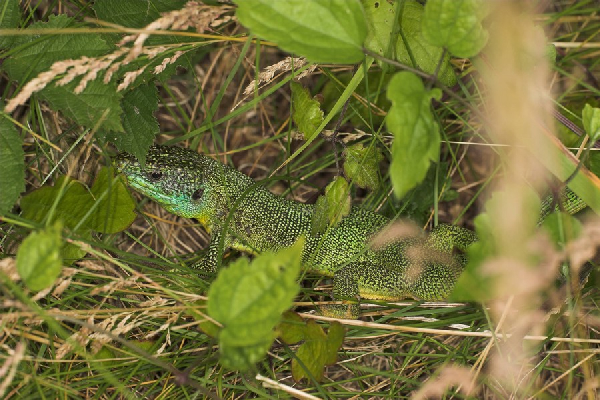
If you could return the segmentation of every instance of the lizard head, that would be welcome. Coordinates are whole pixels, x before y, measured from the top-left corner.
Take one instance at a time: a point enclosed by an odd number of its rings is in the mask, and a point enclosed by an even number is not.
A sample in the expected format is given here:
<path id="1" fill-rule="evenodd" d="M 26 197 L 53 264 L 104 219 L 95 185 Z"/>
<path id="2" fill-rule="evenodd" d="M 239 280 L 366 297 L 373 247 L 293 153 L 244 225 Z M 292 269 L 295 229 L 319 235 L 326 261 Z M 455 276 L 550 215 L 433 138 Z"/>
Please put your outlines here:
<path id="1" fill-rule="evenodd" d="M 209 203 L 210 193 L 214 186 L 210 184 L 210 177 L 219 165 L 216 161 L 209 157 L 191 150 L 178 147 L 160 146 L 152 146 L 148 152 L 144 166 L 132 155 L 125 153 L 120 153 L 115 160 L 116 169 L 125 176 L 129 185 L 134 189 L 155 201 L 170 212 L 183 217 L 192 218 L 197 218 L 202 222 L 207 220 L 212 208 Z"/>

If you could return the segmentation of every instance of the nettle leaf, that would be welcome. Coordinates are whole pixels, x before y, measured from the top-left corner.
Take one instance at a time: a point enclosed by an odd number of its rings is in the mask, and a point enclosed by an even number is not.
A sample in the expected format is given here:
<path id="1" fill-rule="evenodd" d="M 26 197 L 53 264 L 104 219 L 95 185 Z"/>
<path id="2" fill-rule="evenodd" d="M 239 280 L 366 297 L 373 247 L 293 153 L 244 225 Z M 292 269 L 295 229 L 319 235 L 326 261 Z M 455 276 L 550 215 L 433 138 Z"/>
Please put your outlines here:
<path id="1" fill-rule="evenodd" d="M 41 231 L 31 233 L 23 242 L 20 246 L 17 252 L 16 263 L 17 271 L 27 287 L 33 291 L 39 291 L 51 286 L 59 275 L 62 269 L 62 261 L 61 252 L 62 240 L 60 232 L 62 224 L 58 223 L 53 226 L 47 228 Z"/>
<path id="2" fill-rule="evenodd" d="M 98 19 L 122 26 L 134 28 L 142 28 L 160 18 L 162 13 L 181 9 L 189 0 L 151 0 L 137 1 L 103 0 L 94 2 L 92 7 Z M 178 49 L 168 45 L 171 50 L 166 50 L 150 59 L 143 57 L 137 58 L 127 65 L 120 68 L 120 75 L 132 71 L 139 70 L 144 67 L 143 71 L 127 89 L 132 89 L 155 79 L 166 80 L 174 74 L 179 66 L 189 70 L 193 69 L 188 53 L 180 57 L 175 61 L 168 64 L 162 72 L 155 74 L 154 68 L 161 64 L 164 59 L 173 56 Z M 176 35 L 150 35 L 146 41 L 144 46 L 159 46 L 184 43 L 188 44 L 192 42 L 206 40 L 202 38 L 186 37 Z M 118 33 L 103 35 L 108 43 L 118 43 L 123 35 Z"/>
<path id="3" fill-rule="evenodd" d="M 342 325 L 337 322 L 332 323 L 327 334 L 319 324 L 313 320 L 306 322 L 298 315 L 292 312 L 288 312 L 284 314 L 284 320 L 278 327 L 281 339 L 288 344 L 293 344 L 303 341 L 296 352 L 296 357 L 292 361 L 292 375 L 294 380 L 298 382 L 304 378 L 308 379 L 313 378 L 319 382 L 323 379 L 325 366 L 334 364 L 337 360 L 337 354 L 343 342 L 345 331 Z"/>
<path id="4" fill-rule="evenodd" d="M 113 133 L 107 137 L 110 140 L 116 145 L 119 151 L 126 152 L 133 155 L 144 165 L 146 155 L 156 136 L 159 132 L 159 126 L 154 114 L 158 107 L 158 92 L 156 86 L 152 83 L 138 87 L 126 93 L 121 104 L 123 108 L 123 116 L 122 121 L 125 132 L 121 132 Z"/>
<path id="5" fill-rule="evenodd" d="M 297 82 L 292 81 L 290 84 L 291 88 L 293 109 L 292 116 L 294 122 L 301 133 L 303 133 L 305 140 L 309 140 L 317 130 L 324 118 L 324 114 L 320 107 L 319 102 L 312 97 L 307 89 Z"/>
<path id="6" fill-rule="evenodd" d="M 326 230 L 328 226 L 332 227 L 338 224 L 344 217 L 348 215 L 351 209 L 351 198 L 349 192 L 349 185 L 345 178 L 338 176 L 332 182 L 328 184 L 325 190 L 325 195 L 318 198 L 312 218 L 311 233 L 313 234 L 322 233 Z"/>
<path id="7" fill-rule="evenodd" d="M 14 29 L 18 28 L 20 23 L 21 17 L 21 11 L 19 5 L 19 0 L 3 0 L 0 4 L 0 29 Z M 8 35 L 0 35 L 0 48 L 8 48 L 13 42 L 16 36 Z"/>
<path id="8" fill-rule="evenodd" d="M 161 17 L 161 13 L 170 11 L 182 8 L 188 0 L 148 0 L 141 2 L 133 1 L 111 0 L 102 0 L 93 4 L 92 7 L 98 19 L 120 25 L 135 28 L 142 28 L 153 21 Z"/>
<path id="9" fill-rule="evenodd" d="M 396 197 L 401 198 L 411 189 L 424 179 L 432 161 L 438 161 L 441 141 L 438 126 L 431 112 L 430 99 L 439 99 L 442 92 L 438 89 L 426 91 L 420 78 L 409 72 L 399 72 L 392 77 L 388 87 L 387 96 L 392 102 L 386 121 L 388 129 L 394 134 L 394 140 L 392 146 L 392 161 L 390 167 L 390 175 Z"/>
<path id="10" fill-rule="evenodd" d="M 24 152 L 22 148 L 22 142 L 17 131 L 12 123 L 6 118 L 0 117 L 0 164 L 2 167 L 2 173 L 0 173 L 0 215 L 4 214 L 12 209 L 19 196 L 25 189 L 25 163 Z"/>
<path id="11" fill-rule="evenodd" d="M 97 35 L 67 34 L 33 34 L 20 36 L 14 43 L 16 51 L 3 63 L 2 67 L 8 74 L 11 79 L 18 81 L 22 84 L 34 78 L 41 72 L 48 71 L 53 63 L 57 61 L 77 59 L 83 56 L 93 57 L 108 53 L 110 47 Z M 48 102 L 52 108 L 59 110 L 80 124 L 92 129 L 101 119 L 103 128 L 119 131 L 123 131 L 120 120 L 121 111 L 120 104 L 121 95 L 117 92 L 115 83 L 105 84 L 98 79 L 90 82 L 81 94 L 76 95 L 72 92 L 77 85 L 76 81 L 61 87 L 51 83 L 39 92 L 40 97 Z M 45 29 L 54 31 L 63 28 L 70 28 L 79 26 L 73 19 L 62 15 L 57 16 L 50 16 L 48 22 L 36 22 L 23 31 Z"/>
<path id="12" fill-rule="evenodd" d="M 423 36 L 432 45 L 446 48 L 454 57 L 469 58 L 478 54 L 487 42 L 488 34 L 481 24 L 481 19 L 484 15 L 483 9 L 484 3 L 480 0 L 428 0 L 425 6 L 424 14 L 422 22 Z"/>
<path id="13" fill-rule="evenodd" d="M 444 52 L 443 48 L 432 44 L 424 38 L 422 31 L 422 21 L 424 12 L 423 6 L 414 0 L 407 0 L 403 2 L 400 27 L 401 33 L 396 44 L 396 59 L 401 62 L 419 69 L 430 74 L 434 74 L 442 58 L 441 66 L 438 73 L 438 79 L 444 84 L 448 86 L 453 86 L 456 82 L 456 78 L 453 72 L 449 55 L 446 53 L 442 59 Z"/>
<path id="14" fill-rule="evenodd" d="M 263 358 L 275 337 L 274 329 L 280 320 L 282 312 L 292 307 L 292 302 L 299 290 L 296 280 L 300 270 L 301 257 L 304 241 L 299 239 L 296 244 L 277 253 L 266 252 L 258 256 L 251 262 L 246 258 L 241 258 L 225 269 L 221 270 L 217 278 L 209 289 L 207 307 L 208 314 L 223 326 L 218 336 L 220 348 L 220 360 L 225 367 L 238 370 L 247 370 Z"/>
<path id="15" fill-rule="evenodd" d="M 362 50 L 362 45 L 367 33 L 367 29 L 362 7 L 359 0 L 291 0 L 283 1 L 261 0 L 235 0 L 238 7 L 236 13 L 238 20 L 254 34 L 266 40 L 273 41 L 284 50 L 305 57 L 312 62 L 323 63 L 353 64 L 361 61 L 364 57 Z"/>
<path id="16" fill-rule="evenodd" d="M 600 108 L 596 108 L 586 104 L 582 112 L 583 125 L 586 132 L 590 138 L 592 142 L 596 141 L 600 135 Z"/>
<path id="17" fill-rule="evenodd" d="M 116 91 L 116 84 L 112 82 L 105 84 L 100 80 L 96 80 L 88 83 L 84 91 L 79 94 L 75 94 L 74 90 L 79 82 L 72 82 L 64 86 L 48 86 L 40 92 L 40 97 L 49 103 L 51 107 L 62 112 L 66 117 L 71 118 L 79 124 L 89 128 L 95 128 L 98 122 L 102 121 L 101 128 L 122 132 L 123 128 L 120 118 L 122 112 L 121 108 L 120 101 L 122 95 Z"/>
<path id="18" fill-rule="evenodd" d="M 375 146 L 364 147 L 362 143 L 347 147 L 344 151 L 345 162 L 344 163 L 344 172 L 349 180 L 360 187 L 374 190 L 379 186 L 380 182 L 379 163 L 385 158 L 380 150 Z"/>

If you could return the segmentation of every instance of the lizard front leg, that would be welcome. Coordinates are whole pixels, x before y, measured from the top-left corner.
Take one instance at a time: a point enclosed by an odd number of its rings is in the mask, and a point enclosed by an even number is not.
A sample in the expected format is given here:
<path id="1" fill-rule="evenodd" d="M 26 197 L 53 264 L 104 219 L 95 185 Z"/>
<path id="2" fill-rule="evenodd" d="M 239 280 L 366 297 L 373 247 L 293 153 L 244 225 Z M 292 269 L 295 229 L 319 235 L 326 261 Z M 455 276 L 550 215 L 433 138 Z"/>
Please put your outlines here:
<path id="1" fill-rule="evenodd" d="M 229 241 L 225 238 L 223 249 L 219 252 L 219 247 L 222 235 L 221 230 L 217 230 L 212 232 L 211 236 L 211 240 L 208 248 L 205 255 L 196 263 L 192 265 L 192 268 L 200 270 L 202 274 L 211 275 L 216 274 L 218 268 L 219 262 L 219 258 L 222 257 L 222 252 L 230 247 Z"/>

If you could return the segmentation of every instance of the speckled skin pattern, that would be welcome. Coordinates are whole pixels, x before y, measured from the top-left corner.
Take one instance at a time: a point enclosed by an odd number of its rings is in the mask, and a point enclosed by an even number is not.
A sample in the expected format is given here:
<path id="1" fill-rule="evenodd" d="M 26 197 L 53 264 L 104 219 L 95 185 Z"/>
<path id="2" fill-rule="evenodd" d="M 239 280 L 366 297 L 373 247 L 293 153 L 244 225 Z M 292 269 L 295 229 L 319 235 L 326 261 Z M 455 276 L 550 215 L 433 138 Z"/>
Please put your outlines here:
<path id="1" fill-rule="evenodd" d="M 305 269 L 333 278 L 333 297 L 337 300 L 344 300 L 345 304 L 322 308 L 324 315 L 358 317 L 358 298 L 393 300 L 409 297 L 430 301 L 443 300 L 449 295 L 466 262 L 464 255 L 454 250 L 463 251 L 477 239 L 472 231 L 449 225 L 440 225 L 427 237 L 403 239 L 376 250 L 368 245 L 370 239 L 391 221 L 382 215 L 355 206 L 338 225 L 321 234 L 311 235 L 311 221 L 315 206 L 295 202 L 276 196 L 245 175 L 202 154 L 180 147 L 153 146 L 148 153 L 144 169 L 134 157 L 123 153 L 118 155 L 115 163 L 119 171 L 123 173 L 132 188 L 157 202 L 170 212 L 183 217 L 196 218 L 212 236 L 207 253 L 197 267 L 208 272 L 214 272 L 218 264 L 219 242 L 224 237 L 223 249 L 232 248 L 251 253 L 269 250 L 275 251 L 290 246 L 302 235 L 306 241 L 302 259 Z"/>

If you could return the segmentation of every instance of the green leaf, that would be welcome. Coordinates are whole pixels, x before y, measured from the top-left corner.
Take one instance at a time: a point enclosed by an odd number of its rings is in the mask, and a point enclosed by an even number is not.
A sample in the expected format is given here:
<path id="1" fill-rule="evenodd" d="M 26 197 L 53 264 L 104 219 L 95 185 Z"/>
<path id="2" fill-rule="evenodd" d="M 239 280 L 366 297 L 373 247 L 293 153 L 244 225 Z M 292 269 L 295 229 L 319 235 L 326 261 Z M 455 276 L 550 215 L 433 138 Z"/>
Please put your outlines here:
<path id="1" fill-rule="evenodd" d="M 47 29 L 50 33 L 46 34 L 33 33 L 29 35 L 20 35 L 16 44 L 20 46 L 9 58 L 4 61 L 2 68 L 8 73 L 10 78 L 21 82 L 28 80 L 49 69 L 54 62 L 63 60 L 76 59 L 83 56 L 94 57 L 104 54 L 111 48 L 97 35 L 71 34 L 57 34 L 51 31 L 81 26 L 65 15 L 50 15 L 47 22 L 36 22 L 23 31 L 25 34 L 29 30 Z"/>
<path id="2" fill-rule="evenodd" d="M 95 80 L 88 83 L 83 93 L 75 94 L 74 90 L 78 83 L 72 82 L 64 86 L 48 86 L 40 92 L 40 97 L 49 103 L 51 107 L 62 112 L 65 116 L 90 129 L 95 128 L 98 123 L 102 120 L 101 128 L 123 132 L 123 128 L 120 118 L 122 112 L 120 103 L 121 95 L 117 90 L 114 81 L 106 84 L 99 80 Z"/>
<path id="3" fill-rule="evenodd" d="M 33 34 L 21 36 L 15 41 L 15 45 L 19 45 L 9 58 L 4 61 L 2 67 L 8 74 L 10 78 L 18 81 L 22 84 L 36 77 L 39 73 L 48 71 L 53 63 L 58 61 L 79 59 L 84 56 L 94 57 L 106 54 L 110 48 L 98 35 L 70 34 Z M 79 84 L 76 80 L 64 86 L 57 86 L 51 83 L 40 91 L 40 96 L 49 103 L 51 107 L 64 113 L 67 117 L 72 118 L 79 124 L 93 129 L 107 111 L 102 124 L 105 129 L 123 131 L 120 121 L 121 108 L 119 103 L 121 96 L 117 91 L 114 83 L 104 84 L 99 78 L 88 83 L 86 89 L 80 94 L 74 94 L 73 90 Z M 47 29 L 49 32 L 63 28 L 69 28 L 78 27 L 74 20 L 64 15 L 54 16 L 50 15 L 48 22 L 37 22 L 24 30 L 25 34 L 29 30 Z"/>
<path id="4" fill-rule="evenodd" d="M 594 142 L 599 139 L 600 133 L 600 108 L 596 108 L 586 104 L 582 112 L 583 126 L 591 141 Z"/>
<path id="5" fill-rule="evenodd" d="M 19 5 L 19 0 L 3 0 L 0 4 L 0 29 L 15 29 L 19 27 L 21 16 L 21 11 Z M 5 35 L 0 37 L 0 48 L 6 48 L 10 47 L 16 37 L 12 35 Z"/>
<path id="6" fill-rule="evenodd" d="M 440 63 L 440 59 L 442 59 L 441 66 L 438 73 L 438 79 L 444 84 L 448 86 L 453 86 L 456 82 L 456 78 L 453 72 L 449 56 L 446 52 L 442 60 L 443 48 L 432 45 L 423 37 L 421 23 L 423 15 L 423 6 L 413 0 L 406 0 L 403 4 L 401 19 L 401 33 L 400 37 L 396 43 L 396 59 L 401 62 L 419 69 L 429 74 L 434 74 Z"/>
<path id="7" fill-rule="evenodd" d="M 296 313 L 291 311 L 287 311 L 283 314 L 281 323 L 277 326 L 278 335 L 281 339 L 281 340 L 287 344 L 295 344 L 305 339 L 305 327 L 306 325 L 303 318 Z"/>
<path id="8" fill-rule="evenodd" d="M 27 287 L 33 291 L 39 291 L 51 286 L 59 275 L 62 269 L 62 259 L 60 250 L 62 244 L 62 240 L 60 232 L 62 224 L 58 223 L 53 226 L 41 231 L 31 233 L 23 242 L 17 251 L 16 264 L 18 272 Z"/>
<path id="9" fill-rule="evenodd" d="M 317 200 L 311 223 L 311 233 L 315 234 L 324 232 L 328 226 L 336 226 L 344 217 L 348 215 L 351 209 L 351 199 L 349 193 L 349 183 L 342 177 L 338 176 L 326 187 L 324 196 L 320 196 Z"/>
<path id="10" fill-rule="evenodd" d="M 315 320 L 309 320 L 306 324 L 304 333 L 305 341 L 298 349 L 296 353 L 296 357 L 292 361 L 292 376 L 297 383 L 304 378 L 309 379 L 311 376 L 319 382 L 324 378 L 324 366 L 334 364 L 337 360 L 337 353 L 343 342 L 344 334 L 344 329 L 339 323 L 334 322 L 331 326 L 327 335 Z"/>
<path id="11" fill-rule="evenodd" d="M 318 63 L 327 63 L 350 64 L 360 62 L 364 57 L 362 46 L 367 30 L 362 7 L 358 0 L 291 0 L 283 1 L 261 0 L 236 0 L 238 7 L 236 13 L 238 20 L 254 34 L 266 40 L 273 41 L 284 50 L 305 57 L 309 60 Z"/>
<path id="12" fill-rule="evenodd" d="M 122 101 L 123 115 L 122 119 L 124 130 L 122 133 L 112 133 L 111 140 L 121 152 L 126 152 L 133 155 L 143 164 L 148 150 L 159 132 L 159 126 L 157 121 L 153 114 L 158 108 L 158 92 L 155 85 L 153 83 L 140 86 L 126 93 Z"/>
<path id="13" fill-rule="evenodd" d="M 498 280 L 502 279 L 500 271 L 491 272 L 483 267 L 485 262 L 491 259 L 496 259 L 500 256 L 497 244 L 505 241 L 501 231 L 497 227 L 502 224 L 506 211 L 506 204 L 511 204 L 510 193 L 502 191 L 493 192 L 491 197 L 485 204 L 485 212 L 475 218 L 474 223 L 479 240 L 468 247 L 467 252 L 468 262 L 465 269 L 459 278 L 448 301 L 472 301 L 485 302 L 497 297 Z M 514 233 L 517 240 L 525 241 L 535 233 L 536 228 L 537 216 L 534 210 L 540 210 L 540 201 L 537 195 L 531 188 L 523 192 L 525 205 L 531 210 L 531 216 L 523 221 L 519 231 Z M 514 253 L 509 256 L 515 259 L 520 259 L 529 265 L 535 264 L 539 258 L 535 252 L 524 251 L 525 253 Z"/>
<path id="14" fill-rule="evenodd" d="M 340 222 L 344 217 L 348 215 L 351 209 L 351 198 L 349 194 L 349 185 L 345 178 L 339 176 L 334 179 L 334 182 L 329 183 L 325 190 L 325 196 L 327 199 L 328 208 L 327 213 L 330 225 L 334 226 Z"/>
<path id="15" fill-rule="evenodd" d="M 304 241 L 299 239 L 296 244 L 277 253 L 269 252 L 263 253 L 250 262 L 245 258 L 241 258 L 225 269 L 221 270 L 217 278 L 209 289 L 207 306 L 208 314 L 224 327 L 219 334 L 220 355 L 222 364 L 229 369 L 247 370 L 264 357 L 275 336 L 274 328 L 280 320 L 282 312 L 290 308 L 293 300 L 299 289 L 296 278 L 300 270 L 301 255 Z"/>
<path id="16" fill-rule="evenodd" d="M 133 28 L 143 28 L 148 24 L 161 17 L 162 13 L 182 8 L 188 0 L 157 0 L 135 1 L 109 0 L 104 0 L 93 3 L 92 7 L 98 19 L 116 24 Z"/>
<path id="17" fill-rule="evenodd" d="M 441 95 L 440 89 L 425 90 L 422 82 L 415 74 L 408 72 L 398 72 L 391 80 L 388 87 L 387 96 L 392 102 L 386 122 L 388 128 L 394 136 L 392 147 L 392 161 L 390 167 L 390 175 L 396 197 L 401 198 L 411 189 L 424 179 L 432 161 L 438 161 L 441 140 L 438 126 L 433 117 L 430 107 L 431 98 L 439 99 Z"/>
<path id="18" fill-rule="evenodd" d="M 328 214 L 328 204 L 326 196 L 319 196 L 315 204 L 315 208 L 311 220 L 311 235 L 317 235 L 326 231 L 329 225 Z"/>
<path id="19" fill-rule="evenodd" d="M 481 0 L 428 0 L 425 6 L 422 23 L 423 37 L 432 45 L 446 48 L 454 57 L 469 58 L 478 54 L 487 42 L 488 34 L 481 25 L 482 9 L 484 5 Z"/>
<path id="20" fill-rule="evenodd" d="M 583 228 L 581 222 L 570 214 L 563 212 L 554 212 L 547 216 L 543 221 L 542 226 L 550 236 L 552 241 L 557 244 L 557 248 L 562 248 L 567 242 L 576 238 L 581 234 Z"/>
<path id="21" fill-rule="evenodd" d="M 325 359 L 324 361 L 325 365 L 330 365 L 334 364 L 337 360 L 337 356 L 338 352 L 342 345 L 345 335 L 345 329 L 343 325 L 338 322 L 333 322 L 330 326 L 327 335 L 326 349 Z"/>
<path id="22" fill-rule="evenodd" d="M 79 225 L 83 227 L 87 225 L 89 219 L 83 220 L 95 201 L 89 191 L 79 181 L 73 180 L 65 176 L 62 176 L 57 179 L 55 186 L 44 186 L 24 196 L 21 201 L 22 217 L 39 222 L 43 222 L 50 218 L 47 222 L 51 224 L 55 221 L 60 219 L 68 229 L 73 229 Z"/>
<path id="23" fill-rule="evenodd" d="M 376 190 L 380 183 L 379 163 L 385 158 L 377 147 L 372 145 L 365 148 L 361 142 L 346 148 L 344 152 L 345 161 L 344 164 L 344 172 L 349 180 L 360 187 Z"/>
<path id="24" fill-rule="evenodd" d="M 34 191 L 23 197 L 21 204 L 23 218 L 24 217 L 41 223 L 51 216 L 50 223 L 60 219 L 68 229 L 78 228 L 78 232 L 93 230 L 103 233 L 115 233 L 126 229 L 133 221 L 135 217 L 134 209 L 135 205 L 121 177 L 115 180 L 112 168 L 103 168 L 99 173 L 95 183 L 89 191 L 81 182 L 63 176 L 59 177 L 54 186 L 45 186 Z"/>
<path id="25" fill-rule="evenodd" d="M 486 260 L 496 254 L 496 250 L 491 232 L 494 230 L 488 214 L 484 213 L 477 216 L 474 221 L 475 227 L 480 240 L 472 244 L 467 251 L 468 262 L 464 270 L 457 281 L 448 301 L 480 301 L 485 302 L 494 298 L 495 294 L 494 288 L 496 287 L 495 277 L 490 276 L 482 272 L 482 266 Z"/>
<path id="26" fill-rule="evenodd" d="M 135 209 L 135 204 L 121 176 L 115 179 L 114 168 L 103 168 L 99 173 L 91 189 L 91 193 L 95 198 L 96 208 L 90 221 L 86 225 L 89 229 L 103 233 L 116 233 L 124 230 L 132 224 L 136 216 Z"/>
<path id="27" fill-rule="evenodd" d="M 303 133 L 305 139 L 308 140 L 313 136 L 317 129 L 323 121 L 324 117 L 323 111 L 320 108 L 319 102 L 311 97 L 309 91 L 300 84 L 293 81 L 290 83 L 291 89 L 293 110 L 292 117 L 300 132 Z"/>
<path id="28" fill-rule="evenodd" d="M 395 42 L 392 46 L 390 43 L 394 38 L 392 38 L 396 14 L 396 9 L 399 3 L 379 0 L 362 0 L 368 31 L 364 43 L 364 47 L 374 52 L 387 58 L 396 59 L 395 54 L 388 54 L 388 52 L 395 52 Z M 385 65 L 383 62 L 377 61 L 381 66 Z M 395 39 L 398 40 L 397 33 Z"/>
<path id="29" fill-rule="evenodd" d="M 181 9 L 188 0 L 151 0 L 137 1 L 103 0 L 94 2 L 92 7 L 98 19 L 122 26 L 133 28 L 142 28 L 160 18 L 162 13 Z M 166 80 L 175 73 L 178 66 L 192 71 L 191 54 L 197 51 L 193 50 L 180 57 L 174 62 L 168 64 L 163 72 L 155 75 L 154 68 L 162 63 L 166 57 L 171 57 L 179 49 L 169 45 L 169 48 L 150 59 L 143 56 L 120 68 L 119 74 L 145 68 L 132 84 L 127 88 L 131 89 L 156 79 L 161 80 Z M 145 42 L 145 46 L 162 46 L 172 44 L 180 44 L 206 40 L 202 38 L 184 37 L 177 35 L 151 35 Z M 122 37 L 122 34 L 114 33 L 102 35 L 108 43 L 118 43 Z M 206 47 L 197 50 L 198 52 L 206 51 Z"/>
<path id="30" fill-rule="evenodd" d="M 18 198 L 21 192 L 25 191 L 25 165 L 24 152 L 22 148 L 22 142 L 17 131 L 11 122 L 7 118 L 0 117 L 0 164 L 2 167 L 2 173 L 0 173 L 0 216 L 11 210 Z"/>

